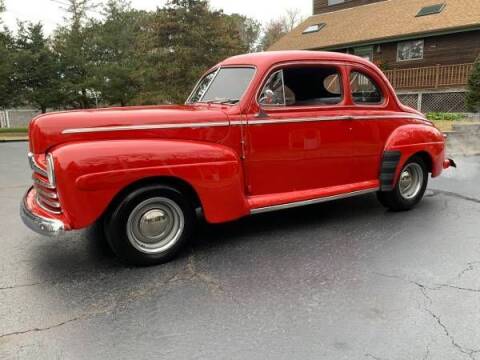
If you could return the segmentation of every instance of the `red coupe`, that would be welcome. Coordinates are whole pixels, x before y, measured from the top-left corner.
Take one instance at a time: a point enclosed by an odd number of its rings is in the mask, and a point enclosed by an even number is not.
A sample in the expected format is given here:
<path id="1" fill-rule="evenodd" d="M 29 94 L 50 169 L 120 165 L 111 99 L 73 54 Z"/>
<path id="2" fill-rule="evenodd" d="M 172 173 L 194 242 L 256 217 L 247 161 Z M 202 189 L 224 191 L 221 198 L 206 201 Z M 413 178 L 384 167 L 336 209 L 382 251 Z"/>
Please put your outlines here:
<path id="1" fill-rule="evenodd" d="M 456 164 L 445 156 L 445 138 L 420 112 L 401 104 L 383 73 L 372 63 L 357 57 L 338 53 L 296 51 L 251 54 L 229 58 L 208 71 L 198 83 L 183 106 L 134 107 L 52 113 L 36 117 L 30 124 L 30 159 L 34 184 L 22 200 L 21 215 L 27 226 L 44 235 L 57 235 L 69 230 L 84 228 L 102 220 L 109 244 L 120 259 L 129 264 L 144 265 L 163 263 L 175 256 L 191 235 L 199 208 L 209 223 L 227 222 L 247 215 L 311 204 L 374 192 L 382 204 L 395 211 L 411 209 L 423 198 L 429 176 L 438 177 L 443 170 Z"/>

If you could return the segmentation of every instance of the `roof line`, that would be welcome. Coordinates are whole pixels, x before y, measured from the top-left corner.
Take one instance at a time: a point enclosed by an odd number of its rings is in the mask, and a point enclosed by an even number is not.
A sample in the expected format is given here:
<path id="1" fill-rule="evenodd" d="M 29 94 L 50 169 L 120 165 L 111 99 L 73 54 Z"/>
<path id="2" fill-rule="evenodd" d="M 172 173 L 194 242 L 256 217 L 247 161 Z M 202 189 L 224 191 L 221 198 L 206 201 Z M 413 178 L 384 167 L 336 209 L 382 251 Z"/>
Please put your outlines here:
<path id="1" fill-rule="evenodd" d="M 308 48 L 305 50 L 335 50 L 352 47 L 374 45 L 397 41 L 402 41 L 430 37 L 452 34 L 465 32 L 477 30 L 480 30 L 480 24 L 476 24 L 463 27 L 460 27 L 441 29 L 428 32 L 418 32 L 404 35 L 373 39 L 366 41 L 353 42 L 333 45 L 334 46 L 318 47 Z"/>

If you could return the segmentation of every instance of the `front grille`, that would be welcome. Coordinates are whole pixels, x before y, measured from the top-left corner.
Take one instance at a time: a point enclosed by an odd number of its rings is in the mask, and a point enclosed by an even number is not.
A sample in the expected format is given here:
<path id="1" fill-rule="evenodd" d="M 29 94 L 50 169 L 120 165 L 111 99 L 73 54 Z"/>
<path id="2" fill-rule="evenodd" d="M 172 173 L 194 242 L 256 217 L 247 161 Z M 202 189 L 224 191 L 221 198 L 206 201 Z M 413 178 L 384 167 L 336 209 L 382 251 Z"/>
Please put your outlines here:
<path id="1" fill-rule="evenodd" d="M 36 200 L 39 206 L 46 211 L 55 214 L 61 214 L 62 212 L 61 206 L 58 195 L 55 185 L 51 184 L 48 178 L 48 174 L 46 165 L 41 163 L 36 160 L 33 154 L 29 154 L 30 165 L 33 171 L 32 180 L 33 178 L 34 187 L 36 191 Z"/>

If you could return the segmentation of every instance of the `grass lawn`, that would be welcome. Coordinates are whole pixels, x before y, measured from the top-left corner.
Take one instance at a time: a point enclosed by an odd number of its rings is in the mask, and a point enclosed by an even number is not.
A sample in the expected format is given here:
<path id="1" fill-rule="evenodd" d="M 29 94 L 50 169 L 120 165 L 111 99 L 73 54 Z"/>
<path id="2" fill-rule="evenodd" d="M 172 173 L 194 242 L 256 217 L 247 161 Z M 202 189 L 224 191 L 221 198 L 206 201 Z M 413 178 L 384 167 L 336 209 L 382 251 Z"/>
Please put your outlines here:
<path id="1" fill-rule="evenodd" d="M 478 124 L 478 122 L 475 122 L 467 120 L 458 120 L 454 121 L 446 120 L 431 120 L 435 125 L 435 126 L 443 132 L 453 131 L 453 126 L 456 124 L 468 124 L 472 125 L 474 124 Z"/>
<path id="2" fill-rule="evenodd" d="M 16 134 L 21 134 L 23 135 L 28 133 L 28 128 L 0 128 L 0 135 L 15 133 Z"/>

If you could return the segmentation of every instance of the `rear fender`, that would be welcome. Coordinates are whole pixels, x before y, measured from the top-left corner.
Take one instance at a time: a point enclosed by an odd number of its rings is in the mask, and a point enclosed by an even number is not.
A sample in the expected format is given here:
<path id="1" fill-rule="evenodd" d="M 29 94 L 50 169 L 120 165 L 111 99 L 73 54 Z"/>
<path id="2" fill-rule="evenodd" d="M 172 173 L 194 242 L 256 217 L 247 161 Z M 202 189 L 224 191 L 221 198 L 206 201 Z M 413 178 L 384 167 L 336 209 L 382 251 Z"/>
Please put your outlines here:
<path id="1" fill-rule="evenodd" d="M 422 156 L 427 156 L 430 161 L 432 177 L 436 177 L 440 175 L 442 171 L 445 158 L 445 140 L 442 133 L 433 126 L 425 124 L 410 124 L 399 127 L 393 131 L 386 143 L 384 151 L 384 164 L 382 164 L 382 172 L 385 167 L 385 158 L 392 158 L 392 154 L 398 154 L 398 160 L 395 169 L 394 175 L 392 179 L 391 187 L 395 186 L 401 170 L 409 159 L 416 154 L 422 154 Z M 382 190 L 386 190 L 387 185 L 382 183 Z"/>
<path id="2" fill-rule="evenodd" d="M 232 220 L 248 214 L 248 208 L 244 193 L 242 168 L 237 154 L 231 149 L 222 145 L 189 141 L 167 140 L 115 140 L 72 143 L 57 147 L 52 151 L 55 161 L 55 170 L 59 197 L 66 216 L 69 220 L 72 229 L 78 229 L 91 225 L 103 214 L 117 194 L 129 186 L 144 179 L 165 177 L 179 179 L 191 186 L 200 200 L 207 221 L 215 223 Z"/>

